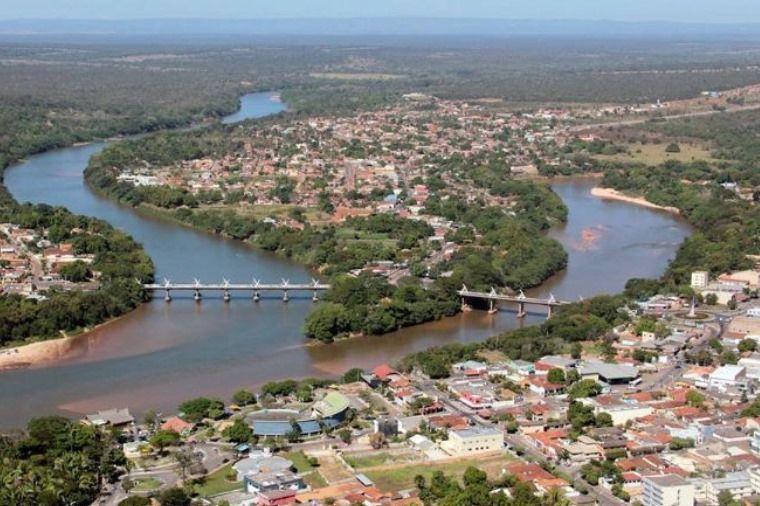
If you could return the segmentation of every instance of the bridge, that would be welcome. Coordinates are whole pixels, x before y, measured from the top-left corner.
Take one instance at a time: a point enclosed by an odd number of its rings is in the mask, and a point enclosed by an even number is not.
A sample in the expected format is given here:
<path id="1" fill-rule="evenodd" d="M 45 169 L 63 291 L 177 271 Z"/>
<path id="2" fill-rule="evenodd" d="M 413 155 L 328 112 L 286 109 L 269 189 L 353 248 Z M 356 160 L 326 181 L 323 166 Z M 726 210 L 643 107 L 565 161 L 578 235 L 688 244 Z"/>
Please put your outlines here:
<path id="1" fill-rule="evenodd" d="M 492 314 L 497 311 L 496 306 L 498 302 L 510 302 L 518 304 L 517 318 L 522 318 L 527 315 L 526 306 L 531 305 L 543 306 L 547 308 L 547 318 L 551 318 L 553 308 L 571 303 L 568 301 L 557 300 L 552 294 L 548 299 L 541 298 L 527 297 L 521 289 L 518 295 L 512 295 L 500 294 L 493 288 L 488 292 L 471 291 L 464 284 L 462 288 L 457 292 L 461 299 L 462 303 L 462 310 L 466 311 L 472 308 L 466 303 L 468 299 L 475 299 L 486 300 L 490 303 L 488 312 Z"/>
<path id="2" fill-rule="evenodd" d="M 319 301 L 318 292 L 328 290 L 331 286 L 312 279 L 312 283 L 292 283 L 288 280 L 283 279 L 280 283 L 263 283 L 255 278 L 251 283 L 233 283 L 225 279 L 220 283 L 202 283 L 196 278 L 193 283 L 173 283 L 166 279 L 163 283 L 143 284 L 144 290 L 152 292 L 165 291 L 165 301 L 170 302 L 172 298 L 171 293 L 177 291 L 193 292 L 195 301 L 201 301 L 203 292 L 211 291 L 222 292 L 224 301 L 230 301 L 232 292 L 248 291 L 252 293 L 253 301 L 258 302 L 261 297 L 261 292 L 269 292 L 273 291 L 282 292 L 282 300 L 287 303 L 289 299 L 289 292 L 296 291 L 312 291 L 312 301 Z"/>

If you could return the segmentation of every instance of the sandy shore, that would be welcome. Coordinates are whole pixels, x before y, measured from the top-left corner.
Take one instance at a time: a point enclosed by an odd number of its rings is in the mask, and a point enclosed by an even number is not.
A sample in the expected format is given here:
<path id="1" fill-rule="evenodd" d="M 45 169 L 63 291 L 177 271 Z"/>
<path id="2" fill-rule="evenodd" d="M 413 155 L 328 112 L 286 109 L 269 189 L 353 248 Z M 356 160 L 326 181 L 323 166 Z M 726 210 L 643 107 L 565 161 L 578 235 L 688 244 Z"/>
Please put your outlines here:
<path id="1" fill-rule="evenodd" d="M 608 200 L 615 200 L 629 203 L 645 207 L 664 211 L 678 215 L 680 215 L 680 210 L 674 207 L 657 205 L 643 198 L 626 195 L 614 189 L 598 187 L 595 187 L 590 191 L 593 196 Z"/>
<path id="2" fill-rule="evenodd" d="M 68 355 L 73 349 L 81 336 L 73 336 L 42 341 L 0 350 L 0 370 L 23 368 L 43 363 L 56 361 Z"/>

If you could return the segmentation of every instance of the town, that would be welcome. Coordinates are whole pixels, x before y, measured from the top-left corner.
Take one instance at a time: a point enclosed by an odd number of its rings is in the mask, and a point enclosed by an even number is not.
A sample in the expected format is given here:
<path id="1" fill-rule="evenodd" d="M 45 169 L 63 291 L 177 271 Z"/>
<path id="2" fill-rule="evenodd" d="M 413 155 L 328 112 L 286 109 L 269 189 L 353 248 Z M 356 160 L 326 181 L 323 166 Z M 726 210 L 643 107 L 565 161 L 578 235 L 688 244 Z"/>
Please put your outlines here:
<path id="1" fill-rule="evenodd" d="M 112 505 L 128 496 L 138 499 L 190 493 L 208 504 L 257 505 L 310 504 L 420 505 L 431 492 L 425 484 L 447 475 L 478 475 L 503 485 L 490 493 L 519 494 L 522 486 L 539 498 L 562 497 L 569 504 L 711 505 L 752 504 L 760 497 L 760 403 L 751 400 L 760 380 L 760 306 L 756 299 L 760 283 L 760 269 L 709 277 L 703 272 L 692 273 L 695 298 L 658 295 L 621 309 L 630 317 L 600 341 L 568 343 L 566 353 L 539 357 L 536 361 L 513 359 L 499 351 L 480 349 L 474 357 L 450 364 L 433 376 L 403 361 L 396 365 L 382 364 L 369 371 L 352 369 L 339 380 L 304 379 L 269 382 L 256 394 L 246 388 L 235 392 L 229 405 L 218 399 L 196 398 L 181 404 L 178 415 L 163 416 L 151 411 L 139 422 L 123 407 L 85 416 L 82 423 L 119 434 L 129 469 L 100 501 Z"/>

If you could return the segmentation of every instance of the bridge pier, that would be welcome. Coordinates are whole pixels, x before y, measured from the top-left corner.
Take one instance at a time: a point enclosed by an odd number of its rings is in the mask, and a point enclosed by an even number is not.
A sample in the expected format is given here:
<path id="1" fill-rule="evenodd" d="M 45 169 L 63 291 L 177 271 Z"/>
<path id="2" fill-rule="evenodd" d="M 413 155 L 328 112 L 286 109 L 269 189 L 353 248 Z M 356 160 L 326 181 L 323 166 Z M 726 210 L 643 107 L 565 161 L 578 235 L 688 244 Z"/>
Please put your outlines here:
<path id="1" fill-rule="evenodd" d="M 231 299 L 231 295 L 229 290 L 225 290 L 224 292 L 223 299 L 225 302 L 229 302 Z"/>
<path id="2" fill-rule="evenodd" d="M 497 313 L 498 310 L 497 310 L 495 302 L 493 299 L 490 299 L 489 302 L 489 308 L 488 312 L 489 314 L 493 314 Z"/>
<path id="3" fill-rule="evenodd" d="M 313 293 L 312 301 L 316 303 L 317 301 L 318 303 L 319 299 L 317 291 L 315 290 Z"/>
<path id="4" fill-rule="evenodd" d="M 171 292 L 170 290 L 166 290 L 165 297 L 165 302 L 171 302 L 172 298 L 171 296 Z"/>
<path id="5" fill-rule="evenodd" d="M 253 301 L 255 302 L 259 302 L 260 300 L 260 295 L 259 291 L 254 291 L 253 296 Z"/>
<path id="6" fill-rule="evenodd" d="M 460 308 L 462 312 L 467 312 L 472 311 L 472 307 L 471 306 L 467 304 L 464 297 L 462 297 L 461 300 L 461 304 Z"/>
<path id="7" fill-rule="evenodd" d="M 547 307 L 548 308 L 547 313 L 547 319 L 550 319 L 552 316 L 553 306 L 550 304 L 548 304 Z"/>
<path id="8" fill-rule="evenodd" d="M 194 299 L 196 302 L 200 302 L 202 298 L 202 296 L 200 290 L 196 289 L 194 293 Z"/>
<path id="9" fill-rule="evenodd" d="M 286 290 L 283 291 L 283 296 L 282 300 L 287 303 L 289 300 L 288 291 Z"/>
<path id="10" fill-rule="evenodd" d="M 520 302 L 518 306 L 518 312 L 516 316 L 519 318 L 524 318 L 527 314 L 527 312 L 525 308 L 525 304 L 524 302 Z"/>

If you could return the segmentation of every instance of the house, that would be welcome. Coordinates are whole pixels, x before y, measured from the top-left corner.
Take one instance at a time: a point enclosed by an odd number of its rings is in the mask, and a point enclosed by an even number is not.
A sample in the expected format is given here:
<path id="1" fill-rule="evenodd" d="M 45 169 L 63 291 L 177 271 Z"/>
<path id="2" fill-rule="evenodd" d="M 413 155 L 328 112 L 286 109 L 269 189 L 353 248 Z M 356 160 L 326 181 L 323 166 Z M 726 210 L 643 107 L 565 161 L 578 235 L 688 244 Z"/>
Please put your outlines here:
<path id="1" fill-rule="evenodd" d="M 502 432 L 494 428 L 488 427 L 474 427 L 465 429 L 448 431 L 448 440 L 440 442 L 441 449 L 453 456 L 463 456 L 475 454 L 499 451 L 503 448 L 504 442 L 504 437 Z"/>
<path id="2" fill-rule="evenodd" d="M 302 478 L 289 470 L 284 470 L 277 472 L 264 472 L 245 475 L 243 480 L 246 492 L 253 494 L 260 495 L 267 492 L 288 490 L 296 492 L 307 488 Z"/>
<path id="3" fill-rule="evenodd" d="M 134 419 L 127 408 L 121 409 L 117 408 L 98 412 L 94 414 L 87 415 L 84 420 L 87 424 L 98 427 L 106 426 L 115 427 L 124 427 L 133 423 L 134 423 Z"/>
<path id="4" fill-rule="evenodd" d="M 644 506 L 693 506 L 695 501 L 695 486 L 676 474 L 666 474 L 657 476 L 647 476 L 643 478 L 644 489 L 643 496 L 643 502 Z"/>
<path id="5" fill-rule="evenodd" d="M 564 479 L 556 477 L 535 463 L 516 462 L 505 466 L 505 469 L 508 474 L 514 475 L 517 480 L 524 483 L 531 483 L 535 486 L 539 493 L 545 493 L 552 489 L 565 487 L 569 484 Z"/>
<path id="6" fill-rule="evenodd" d="M 180 435 L 185 434 L 191 430 L 193 426 L 192 424 L 187 422 L 176 416 L 173 416 L 166 420 L 160 427 L 162 430 L 171 431 L 175 432 Z"/>

